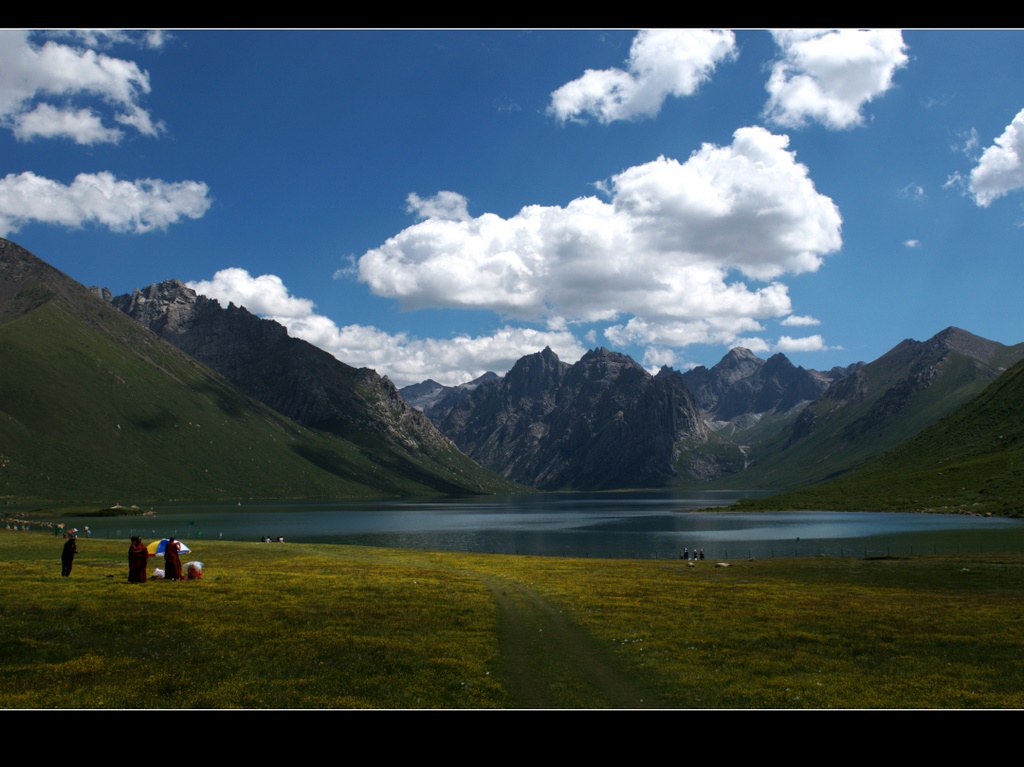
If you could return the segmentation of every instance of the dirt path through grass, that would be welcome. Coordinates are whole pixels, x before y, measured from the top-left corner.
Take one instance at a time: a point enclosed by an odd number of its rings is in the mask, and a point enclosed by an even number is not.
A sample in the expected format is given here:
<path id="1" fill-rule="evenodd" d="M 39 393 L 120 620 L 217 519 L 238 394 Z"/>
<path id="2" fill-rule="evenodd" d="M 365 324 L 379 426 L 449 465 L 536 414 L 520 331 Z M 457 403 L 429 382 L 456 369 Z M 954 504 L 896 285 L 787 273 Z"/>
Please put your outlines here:
<path id="1" fill-rule="evenodd" d="M 477 574 L 490 589 L 499 607 L 499 636 L 511 694 L 520 708 L 658 708 L 654 697 L 613 666 L 595 642 L 538 593 L 519 583 L 482 574 Z"/>
<path id="2" fill-rule="evenodd" d="M 660 708 L 663 704 L 652 692 L 642 687 L 613 661 L 609 650 L 600 645 L 584 630 L 541 594 L 507 573 L 497 574 L 472 568 L 452 568 L 429 554 L 418 555 L 410 550 L 403 550 L 401 564 L 433 570 L 446 570 L 477 579 L 490 590 L 498 609 L 498 641 L 504 665 L 502 671 L 514 707 L 526 709 L 547 708 Z M 394 554 L 372 549 L 360 551 L 357 546 L 344 554 L 387 564 L 395 564 Z"/>

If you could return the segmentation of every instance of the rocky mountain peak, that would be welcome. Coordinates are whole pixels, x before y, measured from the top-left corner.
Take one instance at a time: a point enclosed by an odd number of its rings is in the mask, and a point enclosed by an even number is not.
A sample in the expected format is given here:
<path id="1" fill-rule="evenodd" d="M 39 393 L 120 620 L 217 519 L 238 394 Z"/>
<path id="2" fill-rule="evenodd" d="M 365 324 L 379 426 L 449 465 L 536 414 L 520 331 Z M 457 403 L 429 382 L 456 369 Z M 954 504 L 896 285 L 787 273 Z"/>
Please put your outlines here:
<path id="1" fill-rule="evenodd" d="M 681 445 L 706 440 L 706 432 L 687 389 L 676 375 L 656 379 L 630 357 L 601 347 L 588 352 L 572 366 L 562 362 L 549 349 L 521 358 L 507 375 L 466 394 L 437 424 L 467 454 L 507 477 L 545 489 L 575 488 L 580 489 L 660 486 L 676 473 L 674 463 Z"/>
<path id="2" fill-rule="evenodd" d="M 950 326 L 934 336 L 929 342 L 963 354 L 973 359 L 986 363 L 1004 347 L 997 342 L 982 338 L 956 327 Z"/>
<path id="3" fill-rule="evenodd" d="M 628 355 L 610 350 L 604 347 L 599 347 L 587 352 L 573 368 L 584 372 L 584 377 L 590 378 L 597 376 L 602 378 L 615 379 L 626 369 L 640 371 L 645 377 L 651 377 L 639 364 Z"/>
<path id="4" fill-rule="evenodd" d="M 134 289 L 132 293 L 110 298 L 109 302 L 122 311 L 161 335 L 183 333 L 191 318 L 199 300 L 208 301 L 212 300 L 200 296 L 179 280 L 173 279 L 150 285 L 142 290 Z"/>
<path id="5" fill-rule="evenodd" d="M 542 351 L 520 358 L 506 375 L 505 380 L 509 397 L 514 401 L 525 399 L 538 399 L 558 384 L 568 367 L 566 363 L 561 362 L 555 353 L 549 347 L 545 347 Z"/>
<path id="6" fill-rule="evenodd" d="M 805 401 L 817 398 L 826 388 L 828 381 L 796 366 L 782 353 L 776 353 L 766 361 L 756 357 L 748 348 L 734 347 L 710 370 L 700 366 L 680 375 L 682 380 L 691 391 L 698 406 L 710 421 L 722 423 L 749 416 L 772 412 L 785 412 Z"/>
<path id="7" fill-rule="evenodd" d="M 743 377 L 750 374 L 764 365 L 765 361 L 755 355 L 750 350 L 743 347 L 734 347 L 711 369 L 720 375 L 729 371 L 734 373 L 736 377 Z"/>

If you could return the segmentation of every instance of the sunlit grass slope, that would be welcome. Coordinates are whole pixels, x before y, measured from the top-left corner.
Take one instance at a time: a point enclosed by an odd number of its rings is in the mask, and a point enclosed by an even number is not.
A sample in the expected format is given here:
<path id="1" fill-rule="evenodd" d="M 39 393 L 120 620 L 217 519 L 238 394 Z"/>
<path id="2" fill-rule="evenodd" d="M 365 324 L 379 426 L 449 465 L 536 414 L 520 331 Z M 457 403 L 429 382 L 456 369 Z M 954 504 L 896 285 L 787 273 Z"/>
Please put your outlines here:
<path id="1" fill-rule="evenodd" d="M 0 670 L 4 707 L 490 707 L 507 703 L 496 678 L 495 611 L 486 588 L 473 578 L 442 570 L 363 561 L 331 547 L 232 543 L 192 544 L 193 553 L 182 557 L 206 562 L 206 576 L 200 581 L 127 584 L 126 543 L 81 539 L 72 576 L 59 577 L 60 538 L 0 532 L 2 555 L 0 585 Z M 151 559 L 150 573 L 163 559 Z"/>

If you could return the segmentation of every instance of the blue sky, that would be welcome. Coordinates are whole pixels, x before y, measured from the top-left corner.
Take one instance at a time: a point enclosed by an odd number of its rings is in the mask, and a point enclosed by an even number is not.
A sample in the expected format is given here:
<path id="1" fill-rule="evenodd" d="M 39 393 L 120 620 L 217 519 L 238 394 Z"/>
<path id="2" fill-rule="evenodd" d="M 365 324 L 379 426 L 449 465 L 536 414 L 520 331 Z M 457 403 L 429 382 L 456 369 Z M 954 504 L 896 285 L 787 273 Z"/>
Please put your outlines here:
<path id="1" fill-rule="evenodd" d="M 87 285 L 108 286 L 116 295 L 172 277 L 277 321 L 351 365 L 372 367 L 401 386 L 428 378 L 452 385 L 491 370 L 503 373 L 520 357 L 549 345 L 569 363 L 596 345 L 627 352 L 647 367 L 713 365 L 731 346 L 746 346 L 763 358 L 780 350 L 798 365 L 820 369 L 876 358 L 906 337 L 923 340 L 951 324 L 1010 345 L 1024 340 L 1024 315 L 1019 308 L 1024 212 L 1024 31 L 768 31 L 637 30 L 7 32 L 0 34 L 0 233 Z"/>

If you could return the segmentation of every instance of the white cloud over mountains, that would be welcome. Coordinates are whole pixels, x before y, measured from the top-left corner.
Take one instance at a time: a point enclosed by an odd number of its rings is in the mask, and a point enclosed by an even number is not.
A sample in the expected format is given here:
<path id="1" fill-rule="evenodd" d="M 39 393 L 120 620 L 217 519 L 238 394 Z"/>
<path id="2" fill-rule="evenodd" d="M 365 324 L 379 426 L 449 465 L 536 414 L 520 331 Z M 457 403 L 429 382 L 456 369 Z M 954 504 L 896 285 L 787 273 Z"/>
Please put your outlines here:
<path id="1" fill-rule="evenodd" d="M 141 98 L 151 90 L 149 75 L 134 62 L 109 56 L 91 48 L 65 44 L 52 39 L 35 45 L 29 32 L 22 30 L 2 30 L 0 34 L 0 123 L 12 129 L 20 139 L 65 137 L 81 144 L 116 143 L 124 137 L 124 131 L 106 123 L 96 109 L 101 107 L 112 112 L 112 121 L 150 136 L 156 136 L 162 128 L 141 105 Z M 130 40 L 126 33 L 94 32 L 64 35 L 74 41 L 95 45 L 101 42 L 124 42 Z M 87 101 L 88 105 L 72 106 L 73 100 Z"/>
<path id="2" fill-rule="evenodd" d="M 29 223 L 45 223 L 77 228 L 89 224 L 104 226 L 115 232 L 141 233 L 164 228 L 184 218 L 198 218 L 205 214 L 211 203 L 207 184 L 195 181 L 167 182 L 156 179 L 118 180 L 110 173 L 78 174 L 69 186 L 28 172 L 9 174 L 0 180 L 0 236 L 6 236 Z"/>
<path id="3" fill-rule="evenodd" d="M 811 336 L 799 338 L 794 338 L 785 335 L 781 336 L 775 344 L 773 348 L 778 351 L 783 353 L 819 351 L 829 348 L 825 345 L 822 335 L 816 334 Z"/>
<path id="4" fill-rule="evenodd" d="M 849 128 L 863 123 L 862 107 L 891 88 L 895 71 L 907 63 L 906 47 L 900 30 L 789 30 L 772 32 L 782 57 L 774 64 L 768 84 L 769 100 L 765 108 L 765 117 L 774 124 L 786 127 L 802 127 L 813 119 L 831 129 Z"/>
<path id="5" fill-rule="evenodd" d="M 291 295 L 281 279 L 274 275 L 251 276 L 245 269 L 229 268 L 217 272 L 211 280 L 188 282 L 189 287 L 226 305 L 230 302 L 246 307 L 252 313 L 275 320 L 288 328 L 289 334 L 327 351 L 343 362 L 358 367 L 369 367 L 389 376 L 396 385 L 403 386 L 430 378 L 446 385 L 454 385 L 474 379 L 488 371 L 506 371 L 521 357 L 549 346 L 565 361 L 574 362 L 585 353 L 585 349 L 570 331 L 558 327 L 543 331 L 527 328 L 503 327 L 486 336 L 459 335 L 448 339 L 416 339 L 405 333 L 392 335 L 372 326 L 358 325 L 339 326 L 330 319 L 317 313 L 312 301 Z"/>
<path id="6" fill-rule="evenodd" d="M 628 69 L 587 70 L 582 76 L 560 87 L 552 93 L 548 112 L 561 121 L 582 120 L 587 115 L 593 115 L 602 123 L 656 116 L 667 96 L 690 96 L 708 79 L 718 63 L 736 57 L 735 37 L 732 32 L 722 30 L 658 29 L 640 31 L 633 40 L 627 64 Z"/>
<path id="7" fill-rule="evenodd" d="M 545 330 L 505 325 L 487 335 L 460 334 L 449 338 L 415 338 L 406 333 L 390 334 L 372 326 L 354 324 L 339 327 L 333 320 L 316 312 L 313 301 L 291 295 L 279 276 L 266 274 L 254 277 L 241 267 L 219 270 L 210 280 L 192 281 L 186 284 L 196 292 L 218 300 L 223 307 L 230 303 L 247 308 L 252 313 L 278 322 L 288 329 L 289 335 L 306 341 L 328 352 L 347 364 L 359 367 L 369 367 L 388 377 L 399 387 L 431 379 L 445 385 L 456 385 L 476 378 L 488 371 L 504 373 L 520 358 L 550 346 L 562 361 L 573 363 L 587 351 L 571 330 L 554 322 Z M 761 329 L 757 322 L 740 322 L 728 333 L 715 337 L 696 326 L 689 342 L 734 343 L 758 352 L 779 351 L 814 351 L 827 349 L 820 335 L 798 340 L 783 335 L 775 345 L 757 337 L 743 337 L 736 334 L 743 329 Z M 668 345 L 649 345 L 641 359 L 653 374 L 663 365 L 686 367 L 685 360 L 672 348 L 679 337 L 670 327 L 666 335 Z M 632 343 L 633 339 L 611 327 L 605 334 L 612 343 Z M 818 324 L 815 319 L 803 317 L 790 325 Z"/>
<path id="8" fill-rule="evenodd" d="M 605 185 L 612 199 L 576 198 L 563 207 L 530 205 L 508 219 L 490 213 L 466 218 L 449 191 L 434 204 L 417 197 L 416 211 L 458 210 L 458 217 L 434 215 L 405 229 L 359 258 L 359 276 L 379 296 L 398 299 L 403 308 L 478 308 L 533 322 L 560 323 L 629 320 L 606 329 L 605 334 L 612 342 L 681 347 L 696 343 L 729 343 L 743 333 L 763 330 L 760 320 L 792 314 L 787 286 L 777 280 L 784 275 L 816 271 L 824 255 L 841 247 L 841 215 L 831 199 L 817 192 L 805 168 L 788 149 L 788 138 L 755 126 L 737 129 L 731 146 L 704 145 L 683 162 L 663 157 L 617 174 Z M 735 275 L 769 284 L 752 288 Z"/>
<path id="9" fill-rule="evenodd" d="M 811 316 L 802 316 L 792 315 L 782 320 L 780 324 L 784 326 L 797 327 L 818 325 L 821 323 L 818 319 Z"/>
<path id="10" fill-rule="evenodd" d="M 978 161 L 977 166 L 970 172 L 969 187 L 977 205 L 985 208 L 996 199 L 1018 189 L 1024 188 L 1024 108 L 1014 118 L 1001 135 L 994 140 L 994 144 L 986 148 Z"/>

